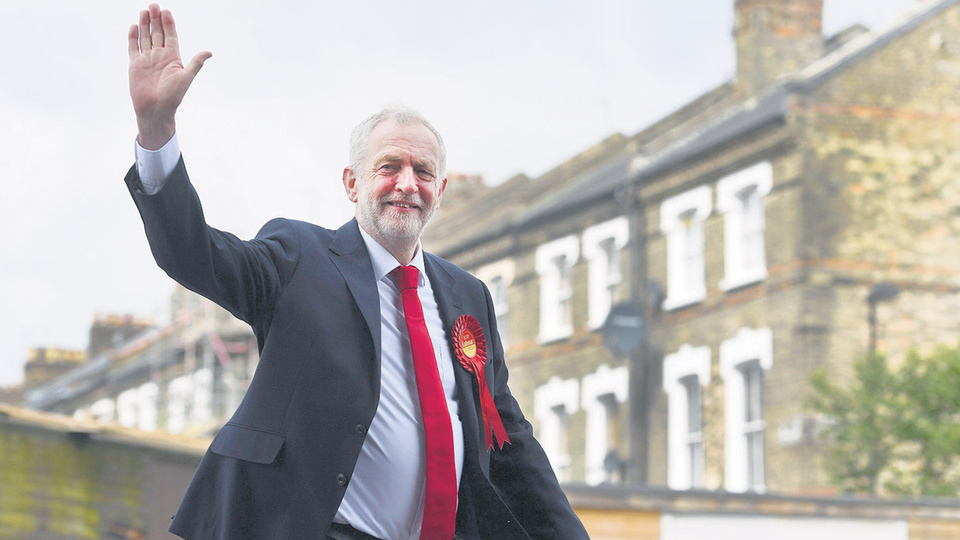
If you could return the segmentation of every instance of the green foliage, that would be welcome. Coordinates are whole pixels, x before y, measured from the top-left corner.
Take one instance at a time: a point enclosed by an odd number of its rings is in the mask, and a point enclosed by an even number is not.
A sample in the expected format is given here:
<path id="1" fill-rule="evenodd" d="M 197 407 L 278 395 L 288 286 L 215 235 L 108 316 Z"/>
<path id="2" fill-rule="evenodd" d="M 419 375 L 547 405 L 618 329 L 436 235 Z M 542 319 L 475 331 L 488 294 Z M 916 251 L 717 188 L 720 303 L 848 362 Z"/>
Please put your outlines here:
<path id="1" fill-rule="evenodd" d="M 912 351 L 897 370 L 892 370 L 883 354 L 873 354 L 855 362 L 853 380 L 843 385 L 833 382 L 825 370 L 817 370 L 810 379 L 814 391 L 808 406 L 826 420 L 822 433 L 829 442 L 827 470 L 832 482 L 848 492 L 878 494 L 881 487 L 888 493 L 904 495 L 955 496 L 960 492 L 960 349 L 941 346 L 926 357 Z"/>
<path id="2" fill-rule="evenodd" d="M 896 381 L 883 355 L 873 354 L 854 364 L 855 376 L 852 384 L 844 388 L 831 381 L 825 370 L 817 370 L 811 380 L 814 390 L 810 405 L 812 409 L 827 419 L 822 433 L 832 443 L 826 467 L 831 480 L 846 491 L 876 493 L 880 474 L 890 461 L 897 443 L 889 430 L 894 414 L 889 405 L 894 400 Z"/>

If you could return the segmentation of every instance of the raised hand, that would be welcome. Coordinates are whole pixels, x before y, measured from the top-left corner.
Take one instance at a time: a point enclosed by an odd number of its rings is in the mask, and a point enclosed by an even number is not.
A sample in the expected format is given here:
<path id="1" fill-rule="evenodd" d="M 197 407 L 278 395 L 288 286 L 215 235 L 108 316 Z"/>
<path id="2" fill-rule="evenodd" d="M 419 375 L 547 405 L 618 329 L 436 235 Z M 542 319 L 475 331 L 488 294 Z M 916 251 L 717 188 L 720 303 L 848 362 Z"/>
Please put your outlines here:
<path id="1" fill-rule="evenodd" d="M 213 55 L 208 51 L 199 52 L 185 67 L 180 57 L 179 44 L 173 16 L 169 10 L 162 10 L 154 3 L 140 13 L 139 24 L 131 26 L 128 33 L 129 73 L 130 94 L 137 117 L 140 146 L 150 150 L 160 149 L 175 133 L 175 113 L 190 85 L 206 60 Z"/>

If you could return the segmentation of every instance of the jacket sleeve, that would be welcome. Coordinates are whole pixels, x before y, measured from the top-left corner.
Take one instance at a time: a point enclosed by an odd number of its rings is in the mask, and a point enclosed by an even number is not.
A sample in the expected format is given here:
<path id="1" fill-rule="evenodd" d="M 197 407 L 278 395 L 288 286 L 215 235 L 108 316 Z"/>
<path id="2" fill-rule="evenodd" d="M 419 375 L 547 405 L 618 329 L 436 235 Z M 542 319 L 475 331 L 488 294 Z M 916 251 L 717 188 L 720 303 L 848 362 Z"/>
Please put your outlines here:
<path id="1" fill-rule="evenodd" d="M 206 224 L 200 200 L 189 179 L 182 158 L 164 187 L 154 195 L 144 194 L 134 165 L 124 179 L 140 214 L 152 253 L 159 266 L 172 278 L 187 288 L 216 302 L 237 317 L 251 324 L 268 316 L 274 302 L 295 270 L 299 252 L 299 238 L 292 224 L 287 220 L 277 219 L 268 222 L 252 241 L 243 241 L 230 233 L 218 230 Z"/>
<path id="2" fill-rule="evenodd" d="M 492 451 L 490 465 L 490 480 L 503 500 L 532 539 L 588 539 L 588 535 L 561 488 L 547 457 L 538 441 L 534 438 L 532 426 L 525 418 L 508 388 L 508 373 L 504 360 L 504 354 L 496 324 L 493 301 L 485 286 L 488 317 L 492 336 L 491 351 L 494 356 L 495 382 L 491 391 L 507 432 L 510 442 L 501 449 Z"/>

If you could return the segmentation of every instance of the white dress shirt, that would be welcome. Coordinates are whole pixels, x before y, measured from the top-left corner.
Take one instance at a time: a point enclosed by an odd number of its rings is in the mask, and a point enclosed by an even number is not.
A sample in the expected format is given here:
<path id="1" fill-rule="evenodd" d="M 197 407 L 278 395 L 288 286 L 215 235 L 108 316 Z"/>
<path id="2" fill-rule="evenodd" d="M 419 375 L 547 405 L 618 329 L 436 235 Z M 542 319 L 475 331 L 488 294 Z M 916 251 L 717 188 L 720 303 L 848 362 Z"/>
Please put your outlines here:
<path id="1" fill-rule="evenodd" d="M 425 491 L 425 440 L 412 355 L 398 284 L 389 273 L 401 263 L 360 226 L 360 231 L 370 257 L 378 287 L 381 319 L 381 389 L 379 405 L 362 446 L 355 469 L 335 518 L 336 522 L 345 523 L 384 540 L 417 540 L 420 534 Z M 425 271 L 422 249 L 419 244 L 412 264 L 420 271 L 418 291 L 426 323 L 435 352 L 453 428 L 457 481 L 459 486 L 463 461 L 463 430 L 459 419 L 454 364 L 431 284 Z M 146 194 L 155 194 L 160 191 L 179 160 L 180 152 L 176 135 L 158 151 L 149 151 L 136 144 L 136 166 Z"/>
<path id="2" fill-rule="evenodd" d="M 380 299 L 381 329 L 381 382 L 380 403 L 361 450 L 354 473 L 335 519 L 383 539 L 418 539 L 421 527 L 425 488 L 425 440 L 412 355 L 403 309 L 400 290 L 395 278 L 388 274 L 399 265 L 395 257 L 379 244 L 361 226 L 360 230 L 372 261 Z M 452 423 L 458 486 L 462 470 L 463 456 L 463 431 L 458 415 L 453 360 L 430 282 L 425 272 L 422 251 L 419 247 L 411 264 L 420 270 L 418 291 L 426 323 L 435 352 Z"/>

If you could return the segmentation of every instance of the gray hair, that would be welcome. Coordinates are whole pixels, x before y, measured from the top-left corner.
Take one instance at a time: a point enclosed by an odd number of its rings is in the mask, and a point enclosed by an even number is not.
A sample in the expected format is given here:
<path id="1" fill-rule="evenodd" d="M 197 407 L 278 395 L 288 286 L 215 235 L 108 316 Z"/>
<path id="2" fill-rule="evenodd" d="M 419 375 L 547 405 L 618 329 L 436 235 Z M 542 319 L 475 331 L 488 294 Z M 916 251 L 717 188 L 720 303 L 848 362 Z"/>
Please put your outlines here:
<path id="1" fill-rule="evenodd" d="M 390 106 L 370 116 L 352 130 L 350 140 L 350 166 L 359 179 L 361 176 L 361 166 L 367 150 L 369 136 L 373 129 L 382 122 L 391 119 L 401 125 L 411 122 L 420 123 L 434 134 L 437 140 L 439 149 L 439 173 L 438 180 L 445 178 L 446 166 L 446 149 L 441 135 L 424 116 L 412 108 L 401 106 Z"/>

